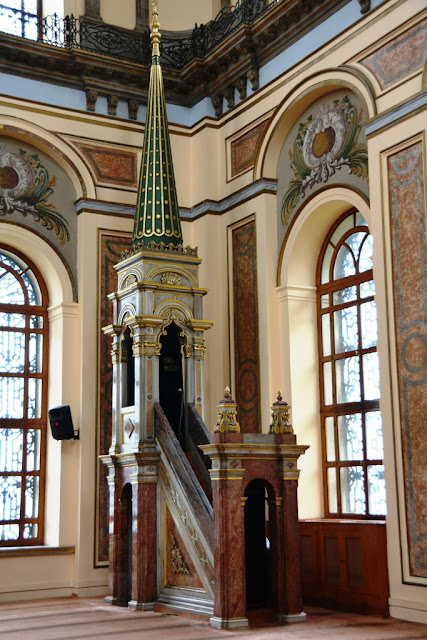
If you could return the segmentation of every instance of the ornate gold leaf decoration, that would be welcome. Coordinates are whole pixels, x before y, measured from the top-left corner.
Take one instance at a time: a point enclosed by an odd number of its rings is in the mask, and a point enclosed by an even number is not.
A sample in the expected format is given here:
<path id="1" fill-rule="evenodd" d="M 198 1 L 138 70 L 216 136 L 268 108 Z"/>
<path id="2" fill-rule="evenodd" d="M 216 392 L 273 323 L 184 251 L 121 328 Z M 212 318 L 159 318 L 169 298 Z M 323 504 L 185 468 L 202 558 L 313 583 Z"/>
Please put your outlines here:
<path id="1" fill-rule="evenodd" d="M 188 568 L 184 560 L 181 552 L 178 547 L 175 539 L 173 534 L 171 532 L 171 539 L 172 543 L 171 552 L 171 569 L 173 573 L 189 574 Z"/>

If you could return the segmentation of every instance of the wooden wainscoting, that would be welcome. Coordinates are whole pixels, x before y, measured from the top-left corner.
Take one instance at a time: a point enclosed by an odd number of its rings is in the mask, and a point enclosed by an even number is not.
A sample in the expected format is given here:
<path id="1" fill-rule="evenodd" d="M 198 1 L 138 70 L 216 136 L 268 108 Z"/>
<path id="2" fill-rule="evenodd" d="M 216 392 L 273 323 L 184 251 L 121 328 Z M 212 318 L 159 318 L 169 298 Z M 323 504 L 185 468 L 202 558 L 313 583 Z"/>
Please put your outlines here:
<path id="1" fill-rule="evenodd" d="M 388 613 L 389 584 L 388 583 L 386 529 L 384 521 L 370 521 L 330 520 L 300 520 L 301 567 L 303 600 L 305 604 L 365 614 L 378 614 L 386 617 Z"/>

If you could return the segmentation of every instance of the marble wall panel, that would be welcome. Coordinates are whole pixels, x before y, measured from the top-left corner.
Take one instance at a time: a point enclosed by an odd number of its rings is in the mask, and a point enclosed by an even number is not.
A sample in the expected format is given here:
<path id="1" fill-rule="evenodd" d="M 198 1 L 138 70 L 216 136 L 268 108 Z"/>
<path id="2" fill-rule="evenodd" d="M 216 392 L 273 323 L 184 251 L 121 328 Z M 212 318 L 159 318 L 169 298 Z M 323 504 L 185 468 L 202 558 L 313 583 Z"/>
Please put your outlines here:
<path id="1" fill-rule="evenodd" d="M 425 19 L 414 26 L 379 49 L 362 60 L 361 64 L 370 70 L 380 84 L 381 89 L 385 89 L 393 85 L 407 77 L 413 73 L 422 69 L 427 55 L 427 19 Z"/>
<path id="2" fill-rule="evenodd" d="M 427 577 L 427 354 L 427 262 L 426 221 L 423 147 L 420 141 L 390 156 L 388 160 L 390 207 L 392 235 L 392 248 L 396 345 L 400 409 L 400 421 L 404 478 L 404 490 L 410 575 L 417 577 Z"/>
<path id="3" fill-rule="evenodd" d="M 256 433 L 261 431 L 260 405 L 259 341 L 258 303 L 257 294 L 257 275 L 256 236 L 255 221 L 251 221 L 234 230 L 232 235 L 234 320 L 235 385 L 235 397 L 239 410 L 238 415 L 241 431 L 248 433 Z"/>
<path id="4" fill-rule="evenodd" d="M 265 121 L 260 123 L 250 130 L 231 142 L 231 177 L 234 177 L 243 172 L 253 167 L 255 160 L 259 141 L 269 121 Z"/>
<path id="5" fill-rule="evenodd" d="M 138 184 L 138 177 L 137 173 L 138 161 L 137 153 L 128 150 L 116 148 L 97 146 L 74 141 L 74 143 L 86 159 L 94 171 L 97 181 L 101 183 L 129 187 L 136 189 Z"/>

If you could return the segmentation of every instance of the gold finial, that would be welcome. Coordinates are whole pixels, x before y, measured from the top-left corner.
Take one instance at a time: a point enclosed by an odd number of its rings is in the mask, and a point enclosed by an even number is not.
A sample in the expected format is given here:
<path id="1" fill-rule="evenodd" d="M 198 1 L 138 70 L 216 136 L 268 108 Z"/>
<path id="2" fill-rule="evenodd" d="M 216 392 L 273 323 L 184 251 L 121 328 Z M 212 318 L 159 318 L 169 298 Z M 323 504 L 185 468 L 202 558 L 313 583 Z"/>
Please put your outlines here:
<path id="1" fill-rule="evenodd" d="M 152 53 L 153 57 L 160 55 L 160 50 L 159 46 L 161 35 L 159 32 L 160 24 L 158 20 L 158 0 L 152 0 L 152 5 L 153 9 L 152 14 L 151 33 L 150 36 L 152 44 Z"/>

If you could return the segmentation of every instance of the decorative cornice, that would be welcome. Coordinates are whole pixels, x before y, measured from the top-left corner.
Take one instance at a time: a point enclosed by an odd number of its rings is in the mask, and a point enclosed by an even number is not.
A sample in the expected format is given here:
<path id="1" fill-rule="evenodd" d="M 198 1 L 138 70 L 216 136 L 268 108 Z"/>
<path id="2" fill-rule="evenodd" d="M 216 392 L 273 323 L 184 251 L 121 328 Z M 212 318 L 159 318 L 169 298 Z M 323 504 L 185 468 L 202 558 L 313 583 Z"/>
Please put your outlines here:
<path id="1" fill-rule="evenodd" d="M 210 200 L 206 200 L 189 209 L 179 208 L 180 219 L 186 221 L 191 221 L 208 214 L 215 215 L 222 215 L 231 209 L 240 205 L 246 201 L 262 194 L 275 194 L 277 191 L 277 181 L 273 179 L 261 179 L 254 182 L 225 198 L 218 201 Z M 84 212 L 101 213 L 108 215 L 124 215 L 133 217 L 135 213 L 135 207 L 130 205 L 105 202 L 81 198 L 75 203 L 76 213 L 79 214 Z"/>
<path id="2" fill-rule="evenodd" d="M 235 89 L 243 100 L 249 85 L 253 91 L 258 90 L 258 73 L 260 68 L 350 1 L 346 0 L 275 0 L 259 11 L 261 4 L 246 0 L 227 11 L 222 10 L 215 20 L 190 32 L 167 33 L 162 42 L 161 60 L 168 103 L 191 107 L 206 97 L 211 98 L 217 116 L 222 114 L 224 100 L 233 105 Z M 149 32 L 137 33 L 103 24 L 90 23 L 70 17 L 69 21 L 74 20 L 79 38 L 66 48 L 29 40 L 0 32 L 0 71 L 28 77 L 82 90 L 87 94 L 87 110 L 95 110 L 98 97 L 106 97 L 112 115 L 119 100 L 128 102 L 128 119 L 136 119 L 139 104 L 146 104 L 149 69 Z M 114 57 L 117 38 L 132 45 L 129 51 L 121 57 Z M 56 30 L 66 43 L 74 32 L 72 28 Z M 367 5 L 366 0 L 359 0 L 363 11 Z M 83 42 L 86 49 L 79 48 Z"/>

